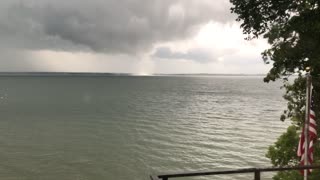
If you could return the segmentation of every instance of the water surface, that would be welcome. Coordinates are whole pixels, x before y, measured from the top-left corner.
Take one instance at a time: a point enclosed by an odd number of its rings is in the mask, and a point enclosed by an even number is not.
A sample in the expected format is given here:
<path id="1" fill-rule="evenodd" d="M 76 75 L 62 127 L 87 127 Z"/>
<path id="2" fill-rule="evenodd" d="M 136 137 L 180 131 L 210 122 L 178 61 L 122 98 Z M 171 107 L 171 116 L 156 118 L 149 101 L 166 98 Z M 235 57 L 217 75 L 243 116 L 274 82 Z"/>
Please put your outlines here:
<path id="1" fill-rule="evenodd" d="M 0 179 L 7 180 L 37 179 L 42 180 L 125 180 L 129 179 L 140 180 L 147 180 L 149 174 L 188 171 L 220 170 L 258 166 L 270 166 L 269 160 L 265 156 L 267 149 L 285 129 L 287 125 L 279 121 L 280 114 L 285 108 L 285 102 L 282 98 L 283 93 L 279 88 L 281 83 L 262 83 L 262 77 L 169 77 L 162 76 L 148 77 L 113 76 L 107 77 L 81 77 L 64 76 L 60 77 L 0 77 Z M 215 179 L 250 179 L 252 175 L 245 176 L 219 176 Z M 265 179 L 271 178 L 267 173 Z"/>

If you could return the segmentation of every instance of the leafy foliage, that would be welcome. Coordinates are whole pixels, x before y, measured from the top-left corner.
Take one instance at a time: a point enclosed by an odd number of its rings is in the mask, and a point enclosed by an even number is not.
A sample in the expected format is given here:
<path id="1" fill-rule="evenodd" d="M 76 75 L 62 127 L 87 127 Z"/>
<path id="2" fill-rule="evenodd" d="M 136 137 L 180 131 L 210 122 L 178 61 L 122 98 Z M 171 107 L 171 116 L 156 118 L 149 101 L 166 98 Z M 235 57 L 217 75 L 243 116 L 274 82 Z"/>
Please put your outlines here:
<path id="1" fill-rule="evenodd" d="M 315 89 L 315 95 L 316 105 L 315 109 L 316 117 L 320 118 L 320 111 L 319 106 L 320 100 L 320 82 L 319 84 L 320 64 L 320 0 L 229 0 L 233 5 L 231 12 L 238 15 L 237 21 L 241 22 L 241 27 L 248 40 L 261 37 L 266 38 L 271 46 L 262 53 L 262 58 L 266 64 L 272 63 L 272 67 L 264 80 L 266 82 L 274 81 L 281 78 L 285 81 L 283 86 L 286 91 L 284 99 L 288 101 L 287 108 L 280 118 L 283 121 L 288 119 L 291 120 L 292 124 L 283 135 L 278 138 L 274 145 L 270 146 L 266 156 L 270 158 L 273 165 L 278 166 L 296 165 L 300 162 L 296 156 L 299 134 L 305 118 L 306 83 L 306 79 L 302 76 L 306 67 L 311 67 L 311 74 L 313 78 L 313 85 Z M 280 172 L 273 178 L 276 180 L 289 180 L 302 179 L 302 176 L 298 175 L 298 171 L 289 171 L 287 172 Z M 314 163 L 319 163 L 320 157 L 320 152 L 319 143 L 315 143 Z M 320 179 L 320 172 L 315 170 L 310 177 L 310 179 Z M 299 74 L 292 84 L 287 77 L 293 74 Z M 320 123 L 318 123 L 318 135 L 319 131 Z"/>
<path id="2" fill-rule="evenodd" d="M 286 119 L 291 119 L 293 123 L 299 126 L 303 124 L 305 116 L 305 112 L 306 92 L 305 87 L 306 89 L 306 79 L 304 78 L 300 75 L 299 77 L 295 79 L 293 84 L 291 84 L 287 82 L 284 83 L 284 87 L 286 90 L 286 92 L 283 98 L 288 101 L 287 106 L 287 111 L 286 109 L 280 119 L 283 121 Z"/>
<path id="3" fill-rule="evenodd" d="M 276 166 L 296 165 L 299 161 L 299 160 L 296 155 L 297 146 L 298 146 L 299 135 L 296 130 L 296 126 L 290 126 L 287 130 L 287 132 L 280 136 L 277 141 L 273 146 L 270 146 L 268 152 L 266 156 L 271 159 L 272 164 Z"/>
<path id="4" fill-rule="evenodd" d="M 242 21 L 241 27 L 243 28 L 243 32 L 248 35 L 248 39 L 257 38 L 263 35 L 264 38 L 267 38 L 271 48 L 262 53 L 263 59 L 266 63 L 273 63 L 273 66 L 265 79 L 266 82 L 273 81 L 282 76 L 293 73 L 299 72 L 309 66 L 312 66 L 314 73 L 318 74 L 320 69 L 320 8 L 319 10 L 320 0 L 230 0 L 234 6 L 230 10 L 238 15 L 237 21 Z"/>

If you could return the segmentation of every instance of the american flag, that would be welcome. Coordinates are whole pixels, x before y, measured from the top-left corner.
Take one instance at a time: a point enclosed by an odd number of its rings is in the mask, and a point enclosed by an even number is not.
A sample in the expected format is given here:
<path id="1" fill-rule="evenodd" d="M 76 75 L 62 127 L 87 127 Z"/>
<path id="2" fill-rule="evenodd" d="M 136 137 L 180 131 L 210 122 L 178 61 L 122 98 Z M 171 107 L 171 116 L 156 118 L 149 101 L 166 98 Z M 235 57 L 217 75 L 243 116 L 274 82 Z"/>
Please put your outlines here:
<path id="1" fill-rule="evenodd" d="M 314 148 L 313 146 L 317 138 L 317 134 L 316 127 L 317 127 L 315 114 L 314 109 L 314 90 L 312 86 L 311 87 L 310 111 L 309 120 L 309 128 L 305 125 L 302 131 L 300 138 L 297 154 L 301 159 L 300 160 L 300 165 L 311 165 L 313 162 L 313 156 Z M 309 144 L 308 153 L 307 151 L 308 164 L 305 164 L 305 135 L 304 133 L 306 129 L 309 129 L 309 134 L 308 132 L 309 138 Z M 311 170 L 308 171 L 311 172 Z"/>

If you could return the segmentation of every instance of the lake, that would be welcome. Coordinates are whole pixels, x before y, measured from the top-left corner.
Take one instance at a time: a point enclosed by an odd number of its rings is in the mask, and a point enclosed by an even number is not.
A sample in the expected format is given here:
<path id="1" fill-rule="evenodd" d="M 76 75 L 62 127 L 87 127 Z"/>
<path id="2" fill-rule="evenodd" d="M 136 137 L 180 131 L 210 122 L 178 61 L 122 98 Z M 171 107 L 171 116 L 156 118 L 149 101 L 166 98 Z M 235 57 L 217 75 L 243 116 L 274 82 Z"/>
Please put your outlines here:
<path id="1" fill-rule="evenodd" d="M 265 156 L 267 149 L 286 128 L 289 123 L 284 123 L 279 120 L 281 113 L 286 107 L 286 103 L 282 98 L 284 91 L 280 89 L 281 82 L 269 83 L 262 83 L 263 76 L 94 76 L 90 77 L 80 76 L 34 76 L 1 76 L 0 84 L 0 179 L 5 180 L 119 180 L 148 180 L 150 174 L 172 173 L 189 171 L 222 170 L 250 167 L 266 167 L 271 166 L 270 162 Z M 253 175 L 214 176 L 197 179 L 250 179 Z M 269 179 L 273 174 L 263 174 L 263 179 Z"/>

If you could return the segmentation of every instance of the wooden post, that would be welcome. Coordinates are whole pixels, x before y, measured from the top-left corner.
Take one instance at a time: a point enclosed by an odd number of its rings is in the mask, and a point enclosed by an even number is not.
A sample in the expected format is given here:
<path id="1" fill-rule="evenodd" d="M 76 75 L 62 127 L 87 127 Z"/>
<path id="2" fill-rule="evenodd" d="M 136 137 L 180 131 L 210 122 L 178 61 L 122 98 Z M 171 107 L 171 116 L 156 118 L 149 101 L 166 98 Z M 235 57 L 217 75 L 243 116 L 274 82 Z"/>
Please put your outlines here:
<path id="1" fill-rule="evenodd" d="M 254 180 L 260 180 L 261 179 L 261 175 L 260 170 L 256 169 L 254 172 Z"/>

